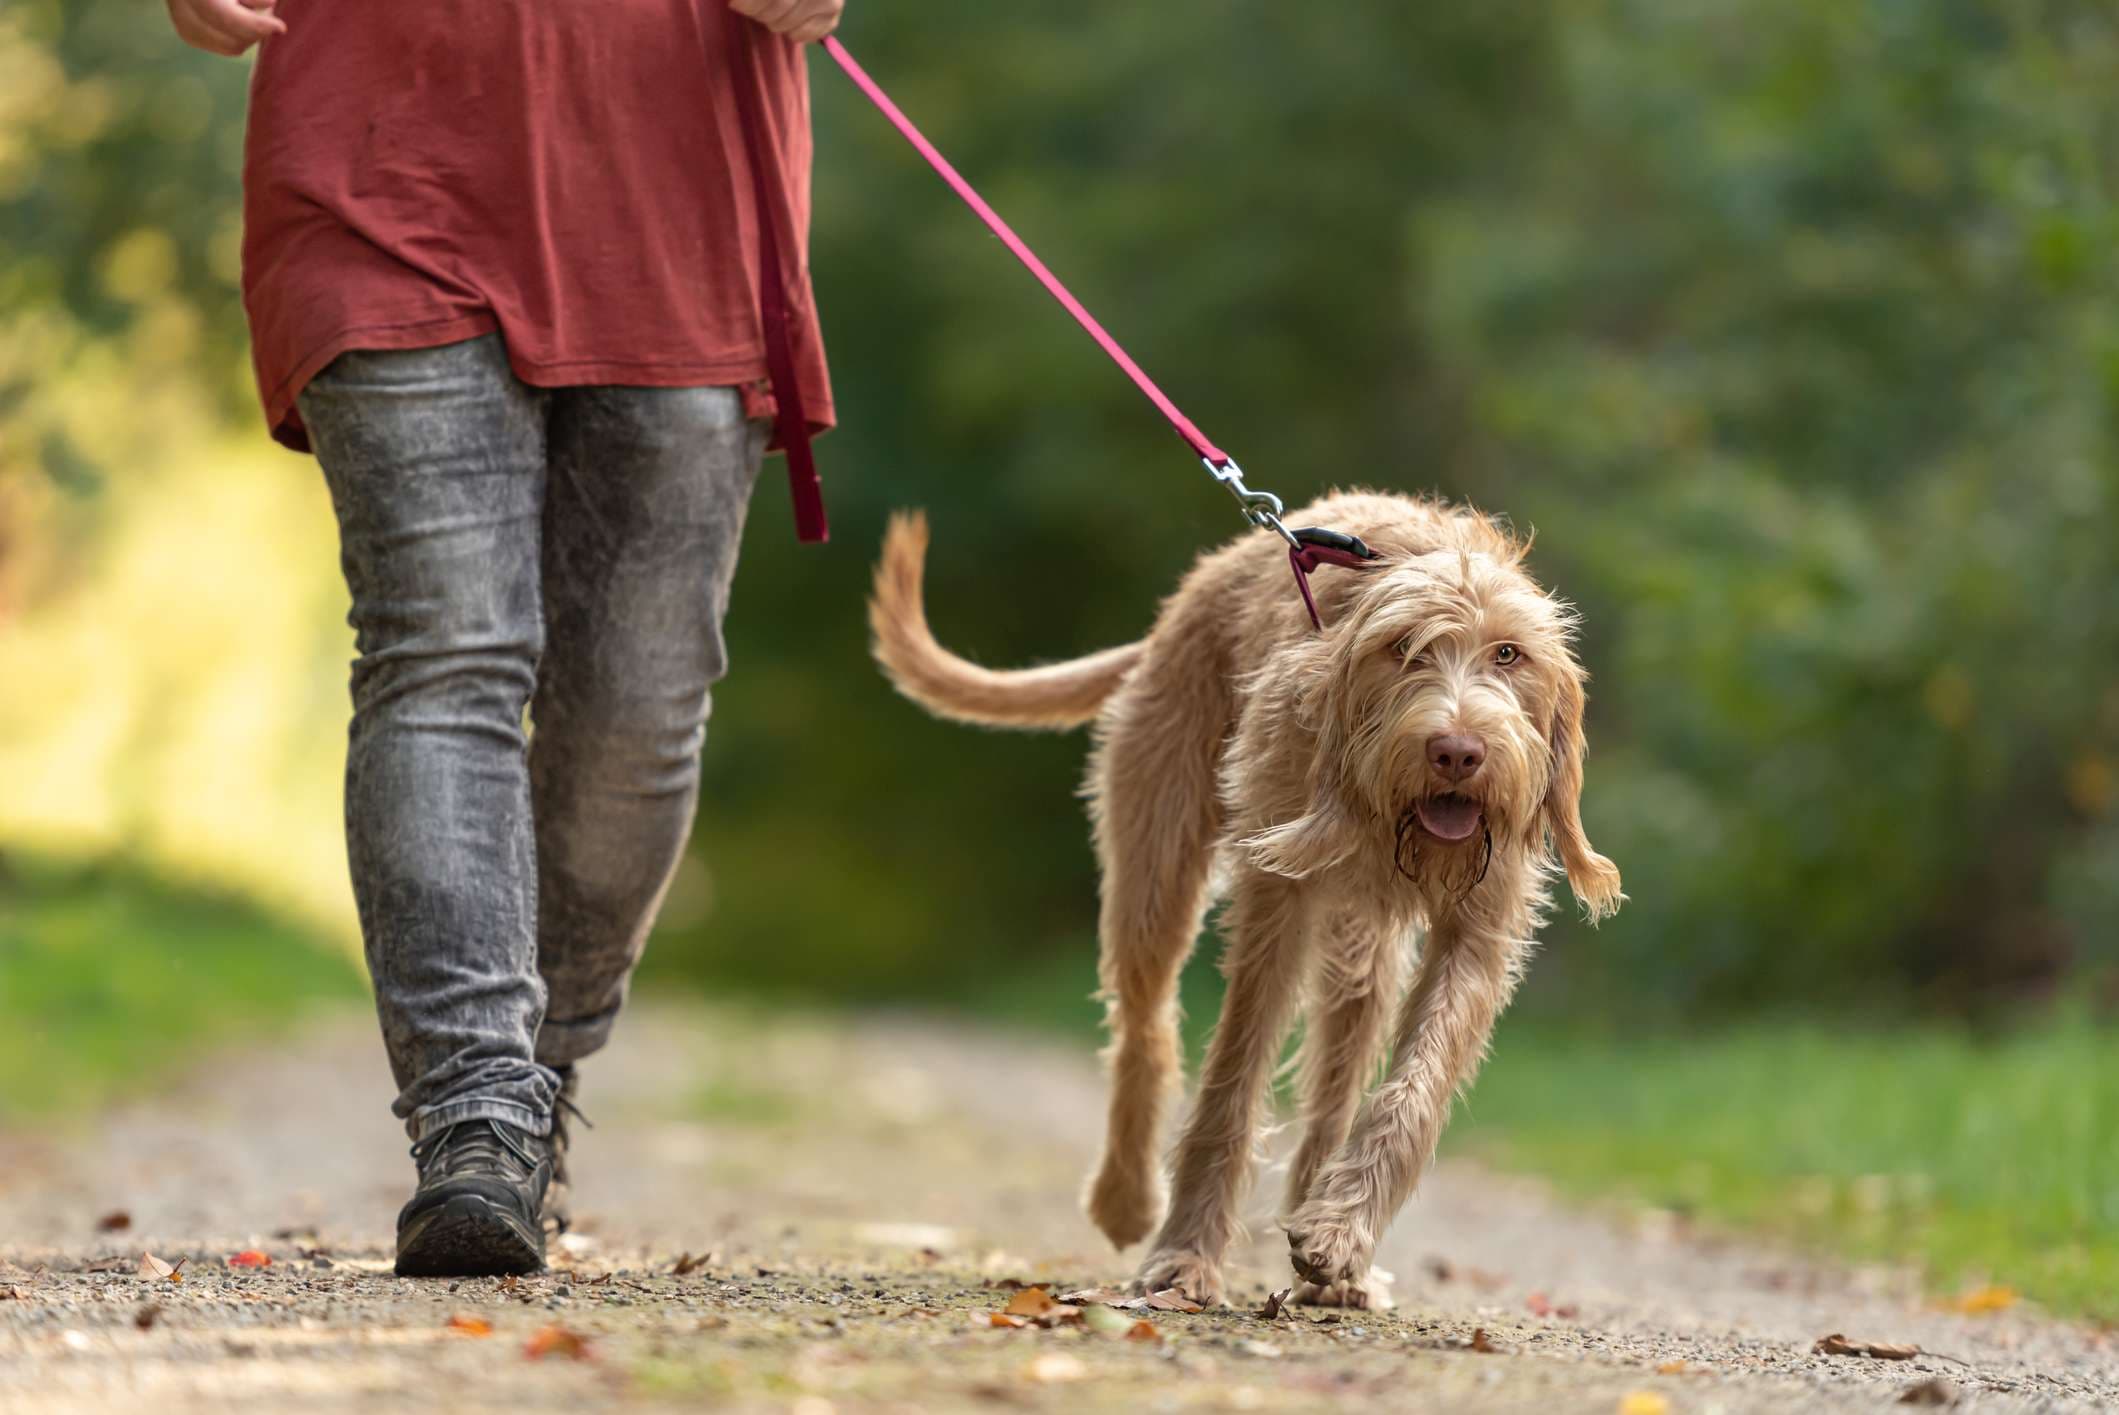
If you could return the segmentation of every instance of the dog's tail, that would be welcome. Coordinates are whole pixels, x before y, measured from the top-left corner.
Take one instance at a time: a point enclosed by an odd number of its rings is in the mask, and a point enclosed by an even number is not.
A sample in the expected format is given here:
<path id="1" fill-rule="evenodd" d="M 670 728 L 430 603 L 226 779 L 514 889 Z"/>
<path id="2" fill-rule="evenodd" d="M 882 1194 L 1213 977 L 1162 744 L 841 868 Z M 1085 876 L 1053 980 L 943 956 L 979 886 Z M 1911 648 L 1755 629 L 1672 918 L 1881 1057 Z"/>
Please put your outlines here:
<path id="1" fill-rule="evenodd" d="M 913 512 L 893 515 L 888 528 L 869 606 L 874 655 L 899 692 L 937 716 L 975 724 L 1028 729 L 1062 730 L 1088 722 L 1142 656 L 1142 643 L 1108 649 L 1076 660 L 1029 669 L 1002 671 L 983 668 L 949 652 L 934 640 L 924 613 L 922 587 L 924 558 L 929 538 L 924 514 Z"/>

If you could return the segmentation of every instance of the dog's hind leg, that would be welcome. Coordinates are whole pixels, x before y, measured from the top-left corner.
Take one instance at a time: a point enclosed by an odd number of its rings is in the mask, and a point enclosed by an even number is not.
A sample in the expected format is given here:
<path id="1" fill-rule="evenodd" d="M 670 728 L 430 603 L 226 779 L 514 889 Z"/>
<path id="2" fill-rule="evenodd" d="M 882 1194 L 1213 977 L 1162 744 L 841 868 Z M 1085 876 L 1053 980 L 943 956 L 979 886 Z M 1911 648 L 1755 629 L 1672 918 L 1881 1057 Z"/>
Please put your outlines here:
<path id="1" fill-rule="evenodd" d="M 1282 877 L 1247 869 L 1238 879 L 1222 925 L 1227 993 L 1201 1076 L 1199 1093 L 1174 1154 L 1171 1210 L 1140 1272 L 1140 1284 L 1149 1291 L 1171 1286 L 1208 1306 L 1221 1301 L 1220 1262 L 1239 1229 L 1237 1208 L 1249 1175 L 1261 1127 L 1268 1080 L 1297 1003 L 1308 936 L 1304 885 Z"/>
<path id="2" fill-rule="evenodd" d="M 1289 1167 L 1284 1212 L 1293 1212 L 1308 1196 L 1318 1171 L 1347 1137 L 1364 1088 L 1380 1069 L 1386 1025 L 1402 986 L 1406 941 L 1375 926 L 1362 914 L 1341 910 L 1327 915 L 1320 925 L 1297 1079 L 1303 1134 Z M 1305 1304 L 1381 1308 L 1391 1305 L 1387 1284 L 1374 1274 L 1367 1283 L 1298 1286 L 1294 1299 Z"/>
<path id="3" fill-rule="evenodd" d="M 1207 904 L 1209 871 L 1221 817 L 1213 774 L 1228 711 L 1217 678 L 1204 675 L 1185 685 L 1160 686 L 1152 680 L 1127 685 L 1106 709 L 1089 785 L 1102 878 L 1100 994 L 1106 1005 L 1110 1040 L 1105 1056 L 1112 1086 L 1106 1147 L 1085 1195 L 1085 1207 L 1098 1228 L 1120 1249 L 1146 1237 L 1162 1216 L 1161 1136 L 1167 1100 L 1182 1081 L 1178 979 L 1195 943 Z"/>

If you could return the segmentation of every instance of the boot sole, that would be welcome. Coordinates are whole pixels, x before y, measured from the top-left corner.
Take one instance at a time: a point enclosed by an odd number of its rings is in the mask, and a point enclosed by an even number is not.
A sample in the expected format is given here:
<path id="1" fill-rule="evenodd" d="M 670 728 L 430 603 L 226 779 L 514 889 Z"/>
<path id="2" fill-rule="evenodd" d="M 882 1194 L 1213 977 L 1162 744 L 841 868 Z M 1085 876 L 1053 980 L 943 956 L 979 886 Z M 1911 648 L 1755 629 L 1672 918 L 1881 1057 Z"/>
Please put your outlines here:
<path id="1" fill-rule="evenodd" d="M 546 1263 L 541 1234 L 527 1232 L 514 1218 L 476 1194 L 458 1194 L 431 1211 L 419 1215 L 399 1234 L 396 1275 L 423 1277 L 450 1276 L 528 1275 L 542 1271 Z"/>

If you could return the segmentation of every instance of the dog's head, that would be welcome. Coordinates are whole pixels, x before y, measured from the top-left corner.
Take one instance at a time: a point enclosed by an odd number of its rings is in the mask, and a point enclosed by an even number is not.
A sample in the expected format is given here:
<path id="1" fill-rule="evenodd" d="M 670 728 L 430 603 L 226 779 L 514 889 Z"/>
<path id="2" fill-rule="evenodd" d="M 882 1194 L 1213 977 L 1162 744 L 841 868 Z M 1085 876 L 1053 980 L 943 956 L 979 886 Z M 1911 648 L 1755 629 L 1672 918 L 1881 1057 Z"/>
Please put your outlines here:
<path id="1" fill-rule="evenodd" d="M 1523 568 L 1520 546 L 1503 552 L 1454 548 L 1390 555 L 1376 568 L 1344 573 L 1327 635 L 1310 644 L 1302 713 L 1316 731 L 1318 759 L 1312 779 L 1320 791 L 1339 798 L 1341 827 L 1390 831 L 1389 850 L 1398 871 L 1429 891 L 1454 895 L 1474 887 L 1504 850 L 1557 855 L 1574 893 L 1594 920 L 1615 911 L 1622 898 L 1617 867 L 1590 846 L 1578 815 L 1584 756 L 1584 673 L 1571 650 L 1576 619 L 1571 609 L 1539 588 Z"/>

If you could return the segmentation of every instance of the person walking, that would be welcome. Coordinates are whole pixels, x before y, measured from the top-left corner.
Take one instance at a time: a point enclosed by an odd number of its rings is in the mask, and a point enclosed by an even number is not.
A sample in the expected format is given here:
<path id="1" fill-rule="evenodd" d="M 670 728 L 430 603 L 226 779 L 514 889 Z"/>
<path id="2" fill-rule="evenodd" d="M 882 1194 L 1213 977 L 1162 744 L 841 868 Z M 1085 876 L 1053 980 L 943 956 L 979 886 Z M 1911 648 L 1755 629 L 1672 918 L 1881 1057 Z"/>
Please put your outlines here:
<path id="1" fill-rule="evenodd" d="M 692 823 L 711 686 L 725 671 L 722 629 L 748 499 L 773 430 L 762 278 L 775 271 L 808 432 L 831 424 L 831 399 L 806 262 L 811 147 L 804 49 L 836 27 L 844 0 L 725 0 L 659 0 L 579 6 L 516 0 L 166 0 L 183 41 L 231 57 L 256 46 L 244 164 L 243 290 L 260 399 L 273 438 L 319 461 L 337 518 L 356 641 L 345 791 L 349 866 L 385 1044 L 417 1167 L 416 1190 L 398 1218 L 396 1270 L 408 1276 L 531 1272 L 543 1267 L 547 1219 L 558 1225 L 577 1065 L 606 1042 Z"/>

